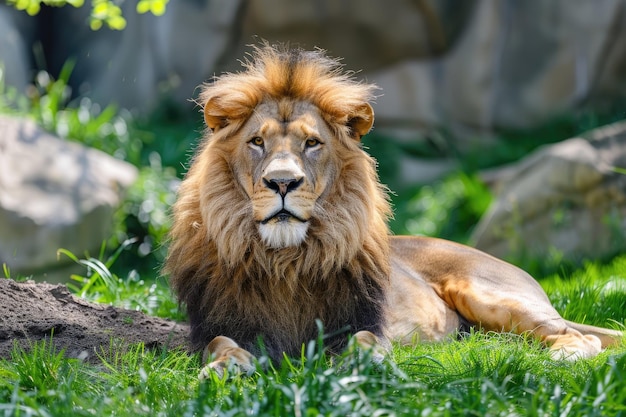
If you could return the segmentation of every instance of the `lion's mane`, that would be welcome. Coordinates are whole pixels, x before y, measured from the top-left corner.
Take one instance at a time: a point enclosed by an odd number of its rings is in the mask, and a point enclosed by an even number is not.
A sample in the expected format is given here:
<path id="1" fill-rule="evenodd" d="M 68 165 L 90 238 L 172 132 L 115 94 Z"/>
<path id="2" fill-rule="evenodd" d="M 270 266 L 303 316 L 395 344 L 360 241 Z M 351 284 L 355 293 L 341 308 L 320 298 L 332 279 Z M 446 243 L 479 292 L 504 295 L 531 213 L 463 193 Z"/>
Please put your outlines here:
<path id="1" fill-rule="evenodd" d="M 255 352 L 260 336 L 270 356 L 280 359 L 282 352 L 298 354 L 304 342 L 317 337 L 316 319 L 321 320 L 327 333 L 367 330 L 380 335 L 383 327 L 384 296 L 390 273 L 387 222 L 390 212 L 386 191 L 379 183 L 374 160 L 361 149 L 360 140 L 353 132 L 361 108 L 373 98 L 373 86 L 355 81 L 350 74 L 343 72 L 338 62 L 321 53 L 266 46 L 256 48 L 242 72 L 223 75 L 204 87 L 200 97 L 203 103 L 211 103 L 211 113 L 205 105 L 205 118 L 222 126 L 214 132 L 208 131 L 179 190 L 174 208 L 169 250 L 164 271 L 170 275 L 170 283 L 180 302 L 186 306 L 191 326 L 191 343 L 196 348 L 202 348 L 215 336 L 224 335 L 232 338 L 245 348 Z M 262 100 L 285 98 L 308 101 L 317 106 L 340 144 L 338 154 L 340 162 L 338 178 L 317 202 L 316 216 L 311 221 L 306 240 L 300 246 L 272 249 L 263 244 L 252 216 L 251 202 L 234 178 L 233 169 L 237 164 L 234 149 L 236 141 L 229 141 Z M 331 347 L 339 347 L 346 334 L 330 341 Z"/>

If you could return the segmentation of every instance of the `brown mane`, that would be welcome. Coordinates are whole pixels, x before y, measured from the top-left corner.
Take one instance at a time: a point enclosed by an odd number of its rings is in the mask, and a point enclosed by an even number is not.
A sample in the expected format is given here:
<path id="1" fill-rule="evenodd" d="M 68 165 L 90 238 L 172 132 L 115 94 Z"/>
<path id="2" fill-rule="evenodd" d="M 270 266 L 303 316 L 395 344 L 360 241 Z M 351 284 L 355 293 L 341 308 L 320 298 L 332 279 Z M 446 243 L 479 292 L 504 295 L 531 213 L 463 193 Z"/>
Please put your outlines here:
<path id="1" fill-rule="evenodd" d="M 326 332 L 369 330 L 379 335 L 382 331 L 385 288 L 389 277 L 389 248 L 387 222 L 390 212 L 385 190 L 378 182 L 374 161 L 360 148 L 359 123 L 372 115 L 363 109 L 373 97 L 374 86 L 356 82 L 349 74 L 343 73 L 337 61 L 328 58 L 321 52 L 308 52 L 264 46 L 256 49 L 243 72 L 223 75 L 204 87 L 200 97 L 205 106 L 205 118 L 214 131 L 208 132 L 179 191 L 165 269 L 181 303 L 186 305 L 192 328 L 191 340 L 196 348 L 204 347 L 214 336 L 223 335 L 233 338 L 243 347 L 255 351 L 258 337 L 262 337 L 269 354 L 279 359 L 283 352 L 297 355 L 303 343 L 317 336 L 316 318 L 322 320 Z M 320 199 L 306 239 L 300 246 L 275 249 L 263 245 L 251 215 L 250 201 L 233 176 L 233 169 L 237 164 L 234 139 L 242 123 L 255 113 L 255 108 L 265 100 L 278 100 L 284 98 L 308 101 L 318 107 L 338 142 L 339 173 L 324 197 Z M 331 345 L 342 344 L 338 337 Z"/>
<path id="2" fill-rule="evenodd" d="M 373 100 L 376 87 L 371 84 L 358 83 L 352 78 L 351 73 L 343 72 L 339 62 L 326 56 L 320 51 L 307 51 L 266 46 L 262 48 L 255 48 L 251 60 L 243 63 L 245 72 L 225 74 L 218 78 L 211 84 L 206 84 L 200 95 L 200 101 L 207 110 L 206 103 L 215 99 L 216 106 L 209 106 L 217 112 L 205 113 L 205 118 L 215 118 L 225 124 L 229 122 L 245 120 L 262 100 L 269 98 L 277 99 L 287 97 L 308 101 L 317 106 L 333 125 L 342 129 L 350 126 L 352 122 L 358 120 L 359 112 L 363 105 Z"/>

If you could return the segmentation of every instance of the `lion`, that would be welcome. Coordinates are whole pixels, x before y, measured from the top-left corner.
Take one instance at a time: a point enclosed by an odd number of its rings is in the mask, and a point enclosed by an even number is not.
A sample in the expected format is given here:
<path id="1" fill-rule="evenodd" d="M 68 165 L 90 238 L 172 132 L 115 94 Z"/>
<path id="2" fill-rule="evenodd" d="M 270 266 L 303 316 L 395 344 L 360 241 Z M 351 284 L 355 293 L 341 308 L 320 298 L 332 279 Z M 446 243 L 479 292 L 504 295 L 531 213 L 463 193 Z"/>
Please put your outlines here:
<path id="1" fill-rule="evenodd" d="M 379 182 L 374 159 L 364 151 L 360 139 L 371 130 L 375 118 L 372 106 L 377 86 L 359 81 L 322 50 L 309 51 L 265 44 L 255 47 L 241 72 L 224 74 L 203 87 L 200 98 L 208 130 L 179 189 L 173 212 L 169 251 L 164 269 L 181 304 L 186 306 L 190 324 L 190 339 L 193 349 L 205 349 L 209 361 L 200 376 L 213 372 L 221 374 L 231 362 L 243 370 L 252 370 L 254 356 L 262 351 L 274 360 L 301 353 L 302 344 L 318 337 L 318 319 L 329 336 L 325 341 L 331 353 L 345 348 L 348 335 L 353 335 L 358 344 L 388 352 L 391 341 L 405 344 L 441 341 L 469 326 L 491 331 L 532 335 L 550 348 L 553 358 L 588 358 L 623 339 L 620 331 L 569 322 L 561 317 L 535 279 L 521 269 L 471 247 L 435 238 L 391 235 L 387 224 L 392 212 L 386 187 Z"/>

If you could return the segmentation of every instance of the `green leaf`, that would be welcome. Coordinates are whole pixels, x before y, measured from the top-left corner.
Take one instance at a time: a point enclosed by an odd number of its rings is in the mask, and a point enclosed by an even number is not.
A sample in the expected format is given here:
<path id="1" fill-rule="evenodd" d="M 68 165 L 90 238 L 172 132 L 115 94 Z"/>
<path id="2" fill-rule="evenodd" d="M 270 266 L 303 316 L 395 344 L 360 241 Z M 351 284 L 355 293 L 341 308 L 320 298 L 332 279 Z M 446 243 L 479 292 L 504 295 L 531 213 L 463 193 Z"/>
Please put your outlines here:
<path id="1" fill-rule="evenodd" d="M 39 2 L 31 2 L 27 8 L 26 11 L 30 16 L 33 16 L 38 14 L 40 10 L 40 6 Z"/>
<path id="2" fill-rule="evenodd" d="M 151 11 L 153 15 L 157 16 L 161 16 L 165 13 L 166 9 L 166 1 L 153 1 L 151 7 Z"/>
<path id="3" fill-rule="evenodd" d="M 9 3 L 12 3 L 16 9 L 21 10 L 25 10 L 28 8 L 30 4 L 30 0 L 18 0 L 16 1 L 14 0 Z"/>
<path id="4" fill-rule="evenodd" d="M 610 168 L 615 172 L 619 174 L 626 175 L 626 168 L 623 168 L 615 166 Z"/>
<path id="5" fill-rule="evenodd" d="M 150 1 L 146 0 L 140 0 L 137 4 L 136 9 L 137 13 L 142 14 L 144 14 L 151 10 L 151 6 Z"/>
<path id="6" fill-rule="evenodd" d="M 57 259 L 60 259 L 60 255 L 64 255 L 71 259 L 73 261 L 77 263 L 79 262 L 79 260 L 77 256 L 75 255 L 70 251 L 64 248 L 61 248 L 57 250 Z"/>
<path id="7" fill-rule="evenodd" d="M 104 2 L 99 2 L 94 4 L 92 11 L 92 17 L 106 18 L 110 13 L 110 8 L 108 3 Z"/>
<path id="8" fill-rule="evenodd" d="M 2 267 L 4 274 L 5 278 L 11 278 L 11 274 L 9 266 L 5 263 L 4 264 L 3 262 Z"/>
<path id="9" fill-rule="evenodd" d="M 121 16 L 114 16 L 108 19 L 107 18 L 107 23 L 110 28 L 116 30 L 122 30 L 126 27 L 127 21 L 126 23 L 126 19 Z"/>

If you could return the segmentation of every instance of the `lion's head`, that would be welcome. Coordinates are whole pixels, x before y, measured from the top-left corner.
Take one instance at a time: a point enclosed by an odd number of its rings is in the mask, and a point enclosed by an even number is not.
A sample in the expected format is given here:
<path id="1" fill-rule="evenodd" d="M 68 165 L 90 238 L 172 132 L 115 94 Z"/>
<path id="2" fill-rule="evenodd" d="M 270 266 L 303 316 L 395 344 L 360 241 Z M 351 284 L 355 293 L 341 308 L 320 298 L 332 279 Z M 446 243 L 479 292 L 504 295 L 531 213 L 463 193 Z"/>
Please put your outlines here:
<path id="1" fill-rule="evenodd" d="M 362 149 L 359 139 L 371 129 L 374 117 L 370 103 L 374 89 L 372 85 L 359 83 L 342 71 L 338 63 L 321 53 L 264 46 L 257 48 L 242 72 L 224 75 L 204 87 L 201 96 L 208 133 L 181 186 L 174 210 L 174 221 L 166 270 L 171 276 L 171 284 L 188 310 L 192 327 L 192 340 L 199 348 L 217 335 L 227 335 L 248 349 L 261 335 L 271 353 L 297 352 L 302 343 L 316 335 L 315 319 L 321 319 L 328 332 L 351 326 L 380 333 L 383 292 L 389 273 L 387 220 L 390 210 L 385 191 L 378 181 L 374 162 Z"/>

